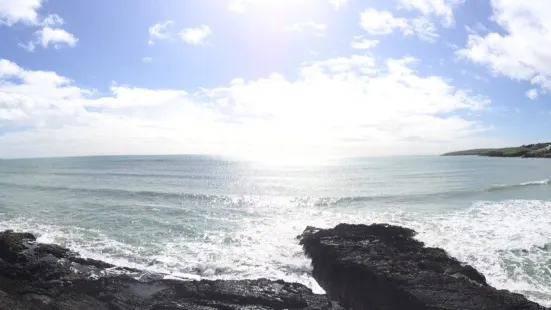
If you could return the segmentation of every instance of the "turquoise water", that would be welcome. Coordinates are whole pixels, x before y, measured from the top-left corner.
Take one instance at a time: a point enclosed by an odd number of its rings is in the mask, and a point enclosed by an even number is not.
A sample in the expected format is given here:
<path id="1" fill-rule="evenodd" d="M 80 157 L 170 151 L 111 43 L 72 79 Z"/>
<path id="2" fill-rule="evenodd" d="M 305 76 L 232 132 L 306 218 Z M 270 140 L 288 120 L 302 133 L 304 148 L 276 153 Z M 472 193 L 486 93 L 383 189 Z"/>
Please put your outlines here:
<path id="1" fill-rule="evenodd" d="M 546 305 L 551 305 L 551 160 L 465 157 L 406 157 L 350 159 L 311 165 L 275 165 L 200 156 L 100 157 L 0 161 L 0 228 L 30 231 L 40 235 L 39 241 L 62 244 L 88 257 L 186 279 L 210 278 L 233 279 L 266 277 L 301 282 L 321 292 L 311 277 L 309 260 L 304 257 L 295 237 L 308 225 L 330 227 L 341 222 L 358 223 L 384 222 L 408 226 L 419 231 L 418 238 L 429 245 L 442 247 L 461 260 L 472 264 L 486 275 L 492 285 L 522 293 Z"/>

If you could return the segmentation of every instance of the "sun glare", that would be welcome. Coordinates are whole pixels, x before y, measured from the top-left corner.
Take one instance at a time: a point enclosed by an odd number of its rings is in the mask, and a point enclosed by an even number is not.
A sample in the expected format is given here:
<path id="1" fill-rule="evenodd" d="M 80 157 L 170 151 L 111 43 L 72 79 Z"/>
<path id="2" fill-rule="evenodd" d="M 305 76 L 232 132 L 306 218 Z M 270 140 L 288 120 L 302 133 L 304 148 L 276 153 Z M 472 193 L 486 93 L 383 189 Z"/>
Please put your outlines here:
<path id="1" fill-rule="evenodd" d="M 316 4 L 309 0 L 245 0 L 240 2 L 242 6 L 251 5 L 251 6 L 261 10 L 271 10 L 291 12 L 301 11 L 309 7 L 312 7 Z"/>
<path id="2" fill-rule="evenodd" d="M 323 166 L 337 159 L 338 157 L 333 155 L 313 152 L 298 152 L 290 150 L 283 150 L 278 151 L 273 150 L 269 151 L 265 150 L 249 150 L 246 152 L 236 153 L 229 157 L 240 160 L 257 163 L 266 166 Z"/>

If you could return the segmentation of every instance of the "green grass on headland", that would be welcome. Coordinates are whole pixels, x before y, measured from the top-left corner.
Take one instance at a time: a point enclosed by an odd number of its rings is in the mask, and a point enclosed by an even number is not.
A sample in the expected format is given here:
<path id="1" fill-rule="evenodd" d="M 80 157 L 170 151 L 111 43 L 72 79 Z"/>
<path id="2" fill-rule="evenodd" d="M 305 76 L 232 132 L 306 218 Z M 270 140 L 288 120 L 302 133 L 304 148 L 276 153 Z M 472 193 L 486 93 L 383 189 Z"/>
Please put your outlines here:
<path id="1" fill-rule="evenodd" d="M 514 147 L 494 149 L 477 149 L 460 151 L 447 153 L 443 154 L 443 156 L 465 156 L 469 155 L 474 156 L 502 157 L 514 157 L 537 158 L 551 158 L 551 143 L 536 143 L 538 144 L 523 145 L 518 147 Z"/>

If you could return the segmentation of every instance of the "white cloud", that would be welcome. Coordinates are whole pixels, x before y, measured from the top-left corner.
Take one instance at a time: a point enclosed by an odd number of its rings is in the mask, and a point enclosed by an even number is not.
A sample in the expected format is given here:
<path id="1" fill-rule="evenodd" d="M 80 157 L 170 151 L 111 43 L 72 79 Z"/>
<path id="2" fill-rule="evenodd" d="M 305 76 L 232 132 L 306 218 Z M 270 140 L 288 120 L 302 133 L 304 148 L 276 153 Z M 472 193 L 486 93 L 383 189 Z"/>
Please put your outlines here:
<path id="1" fill-rule="evenodd" d="M 185 153 L 203 152 L 214 153 L 209 144 L 223 139 L 224 127 L 212 133 L 217 112 L 209 112 L 208 108 L 192 103 L 184 91 L 142 89 L 128 86 L 112 85 L 111 94 L 101 97 L 91 91 L 75 87 L 71 80 L 50 72 L 26 70 L 7 60 L 0 60 L 0 127 L 4 131 L 0 138 L 0 156 L 11 157 L 27 157 L 106 154 Z M 209 139 L 207 143 L 201 142 L 203 138 Z M 29 128 L 24 132 L 20 128 Z"/>
<path id="2" fill-rule="evenodd" d="M 306 64 L 301 68 L 299 80 L 291 81 L 278 74 L 262 79 L 252 81 L 236 80 L 230 86 L 206 91 L 204 95 L 212 100 L 220 101 L 233 108 L 233 117 L 247 117 L 245 140 L 268 153 L 277 154 L 290 148 L 300 153 L 315 152 L 343 152 L 379 154 L 387 152 L 415 152 L 411 147 L 423 145 L 434 150 L 448 143 L 467 143 L 468 138 L 485 129 L 476 123 L 458 117 L 440 116 L 460 110 L 483 110 L 489 103 L 488 99 L 451 86 L 441 77 L 420 77 L 414 71 L 415 59 L 389 60 L 386 64 L 378 65 L 373 58 L 366 55 L 335 58 Z"/>
<path id="3" fill-rule="evenodd" d="M 456 44 L 448 42 L 445 42 L 446 46 L 453 50 L 458 50 L 459 48 L 460 47 Z"/>
<path id="4" fill-rule="evenodd" d="M 458 111 L 480 111 L 490 104 L 487 98 L 453 86 L 444 77 L 419 75 L 416 71 L 417 60 L 412 58 L 392 59 L 380 64 L 367 54 L 306 63 L 300 67 L 298 78 L 290 79 L 278 73 L 255 80 L 234 79 L 227 85 L 190 94 L 184 90 L 139 88 L 127 85 L 112 84 L 109 94 L 100 97 L 93 91 L 76 87 L 71 80 L 52 72 L 26 70 L 7 60 L 0 60 L 0 126 L 6 133 L 0 137 L 0 156 L 52 156 L 97 154 L 208 153 L 230 155 L 277 156 L 321 156 L 406 154 L 417 153 L 436 153 L 444 150 L 484 145 L 489 143 L 477 135 L 486 128 L 477 122 L 453 115 Z M 29 127 L 27 131 L 10 132 L 10 128 Z"/>
<path id="5" fill-rule="evenodd" d="M 411 28 L 406 18 L 395 18 L 390 12 L 386 11 L 379 11 L 371 8 L 363 11 L 360 15 L 360 23 L 363 28 L 371 34 L 376 35 L 384 35 L 391 34 L 395 29 L 400 30 L 407 34 L 407 33 L 411 33 Z"/>
<path id="6" fill-rule="evenodd" d="M 397 0 L 400 7 L 405 9 L 418 11 L 424 15 L 429 16 L 435 16 L 441 19 L 442 24 L 446 27 L 451 27 L 454 23 L 454 16 L 453 12 L 454 8 L 462 4 L 466 0 Z"/>
<path id="7" fill-rule="evenodd" d="M 379 40 L 373 40 L 360 37 L 359 36 L 355 42 L 354 40 L 351 44 L 351 47 L 355 49 L 370 49 L 376 46 L 380 43 Z"/>
<path id="8" fill-rule="evenodd" d="M 492 19 L 503 28 L 503 32 L 491 32 L 483 35 L 476 33 L 469 33 L 467 47 L 457 52 L 460 56 L 487 67 L 491 70 L 493 74 L 505 76 L 515 80 L 527 81 L 534 85 L 542 92 L 547 92 L 551 90 L 551 57 L 549 53 L 551 46 L 551 37 L 547 34 L 551 33 L 551 2 L 544 0 L 521 1 L 493 0 L 491 4 L 494 12 Z"/>
<path id="9" fill-rule="evenodd" d="M 32 26 L 59 27 L 66 23 L 63 18 L 57 14 L 51 14 L 42 19 L 38 11 L 42 8 L 42 5 L 46 0 L 0 0 L 0 25 L 2 24 L 10 26 L 16 23 L 23 23 Z"/>
<path id="10" fill-rule="evenodd" d="M 536 100 L 537 99 L 539 95 L 537 89 L 531 89 L 527 91 L 526 94 L 527 97 L 532 100 Z"/>
<path id="11" fill-rule="evenodd" d="M 4 59 L 0 59 L 0 78 L 3 78 L 17 76 L 21 73 L 22 69 L 16 64 L 8 60 Z"/>
<path id="12" fill-rule="evenodd" d="M 376 72 L 376 64 L 373 58 L 367 55 L 355 55 L 348 57 L 336 57 L 307 64 L 301 68 L 301 74 L 308 77 L 323 74 L 323 72 L 327 71 L 331 73 L 354 72 L 356 70 L 360 70 L 364 74 Z"/>
<path id="13" fill-rule="evenodd" d="M 328 0 L 329 4 L 330 4 L 337 10 L 338 10 L 342 7 L 343 7 L 347 4 L 348 0 Z"/>
<path id="14" fill-rule="evenodd" d="M 88 106 L 112 109 L 120 109 L 142 107 L 149 107 L 156 106 L 182 98 L 188 94 L 184 91 L 172 90 L 156 90 L 143 88 L 139 88 L 130 86 L 113 84 L 110 88 L 112 96 L 99 98 L 95 100 L 90 100 L 85 103 Z"/>
<path id="15" fill-rule="evenodd" d="M 481 34 L 483 35 L 491 32 L 485 25 L 479 22 L 477 22 L 474 27 L 474 28 L 470 26 L 466 25 L 465 27 L 466 31 L 470 34 L 474 34 L 478 35 Z"/>
<path id="16" fill-rule="evenodd" d="M 24 49 L 29 52 L 34 52 L 35 48 L 36 47 L 34 42 L 33 41 L 29 41 L 29 42 L 25 44 L 26 43 L 18 43 L 18 46 Z"/>
<path id="17" fill-rule="evenodd" d="M 395 17 L 388 11 L 379 11 L 371 8 L 364 11 L 360 14 L 360 24 L 367 32 L 373 35 L 387 35 L 392 34 L 395 30 L 399 30 L 405 35 L 415 35 L 422 40 L 429 42 L 434 42 L 439 36 L 435 25 L 427 18 L 423 16 L 411 20 L 411 24 L 406 18 Z"/>
<path id="18" fill-rule="evenodd" d="M 324 35 L 326 30 L 327 30 L 327 26 L 326 24 L 318 23 L 312 21 L 308 21 L 310 22 L 297 23 L 291 26 L 286 29 L 288 31 L 298 32 L 301 33 L 305 32 L 309 30 L 316 31 L 317 35 L 322 36 Z"/>
<path id="19" fill-rule="evenodd" d="M 206 45 L 206 38 L 212 35 L 212 31 L 208 25 L 203 25 L 193 28 L 188 28 L 184 29 L 179 33 L 183 41 L 191 45 Z"/>
<path id="20" fill-rule="evenodd" d="M 34 33 L 35 39 L 26 43 L 28 44 L 19 43 L 19 46 L 30 52 L 34 51 L 37 45 L 40 45 L 45 48 L 52 46 L 56 49 L 58 49 L 64 46 L 75 47 L 79 39 L 72 34 L 60 28 L 45 27 L 40 30 Z"/>
<path id="21" fill-rule="evenodd" d="M 42 25 L 47 26 L 53 27 L 57 27 L 61 26 L 66 23 L 65 22 L 59 15 L 55 14 L 50 14 L 42 21 Z"/>
<path id="22" fill-rule="evenodd" d="M 74 35 L 60 28 L 65 22 L 63 18 L 57 14 L 51 14 L 42 19 L 38 11 L 42 6 L 43 0 L 0 0 L 0 25 L 2 24 L 10 26 L 16 23 L 23 23 L 30 26 L 42 26 L 44 27 L 34 33 L 35 39 L 25 44 L 20 42 L 18 45 L 26 50 L 30 52 L 34 51 L 37 44 L 40 44 L 45 47 L 52 45 L 56 48 L 66 45 L 71 47 L 75 46 L 78 40 Z"/>
<path id="23" fill-rule="evenodd" d="M 33 25 L 39 23 L 39 15 L 37 12 L 41 7 L 43 0 L 2 0 L 0 3 L 0 24 L 4 24 L 10 26 L 14 24 L 19 22 Z"/>
<path id="24" fill-rule="evenodd" d="M 142 62 L 152 62 L 153 60 L 153 58 L 151 57 L 144 57 L 142 60 Z"/>
<path id="25" fill-rule="evenodd" d="M 422 40 L 429 42 L 435 42 L 438 37 L 436 26 L 429 20 L 425 17 L 420 17 L 413 19 L 411 23 L 413 30 L 418 37 Z"/>
<path id="26" fill-rule="evenodd" d="M 41 127 L 55 126 L 73 123 L 75 116 L 81 109 L 75 101 L 89 95 L 89 91 L 73 86 L 71 80 L 51 72 L 25 70 L 16 64 L 4 59 L 0 59 L 0 128 L 8 129 L 13 126 L 18 127 L 24 126 Z"/>
<path id="27" fill-rule="evenodd" d="M 155 24 L 148 29 L 149 36 L 148 45 L 153 45 L 155 44 L 155 40 L 165 40 L 170 38 L 172 33 L 168 32 L 173 25 L 175 21 L 169 20 Z"/>
<path id="28" fill-rule="evenodd" d="M 72 34 L 60 28 L 55 28 L 45 27 L 37 32 L 38 39 L 41 45 L 46 48 L 51 45 L 56 48 L 60 48 L 61 46 L 66 45 L 70 47 L 74 47 L 79 40 Z"/>

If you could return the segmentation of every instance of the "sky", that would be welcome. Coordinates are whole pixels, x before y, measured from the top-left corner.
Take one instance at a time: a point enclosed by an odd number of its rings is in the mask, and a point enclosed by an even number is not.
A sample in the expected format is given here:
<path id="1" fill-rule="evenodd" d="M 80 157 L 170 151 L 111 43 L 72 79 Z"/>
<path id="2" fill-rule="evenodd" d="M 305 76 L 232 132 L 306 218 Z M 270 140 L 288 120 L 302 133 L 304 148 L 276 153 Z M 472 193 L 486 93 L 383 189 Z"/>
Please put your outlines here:
<path id="1" fill-rule="evenodd" d="M 134 1 L 0 0 L 0 158 L 143 154 L 207 154 L 254 158 L 313 158 L 432 154 L 468 148 L 509 146 L 551 140 L 551 108 L 548 94 L 551 88 L 551 0 L 194 0 Z"/>

